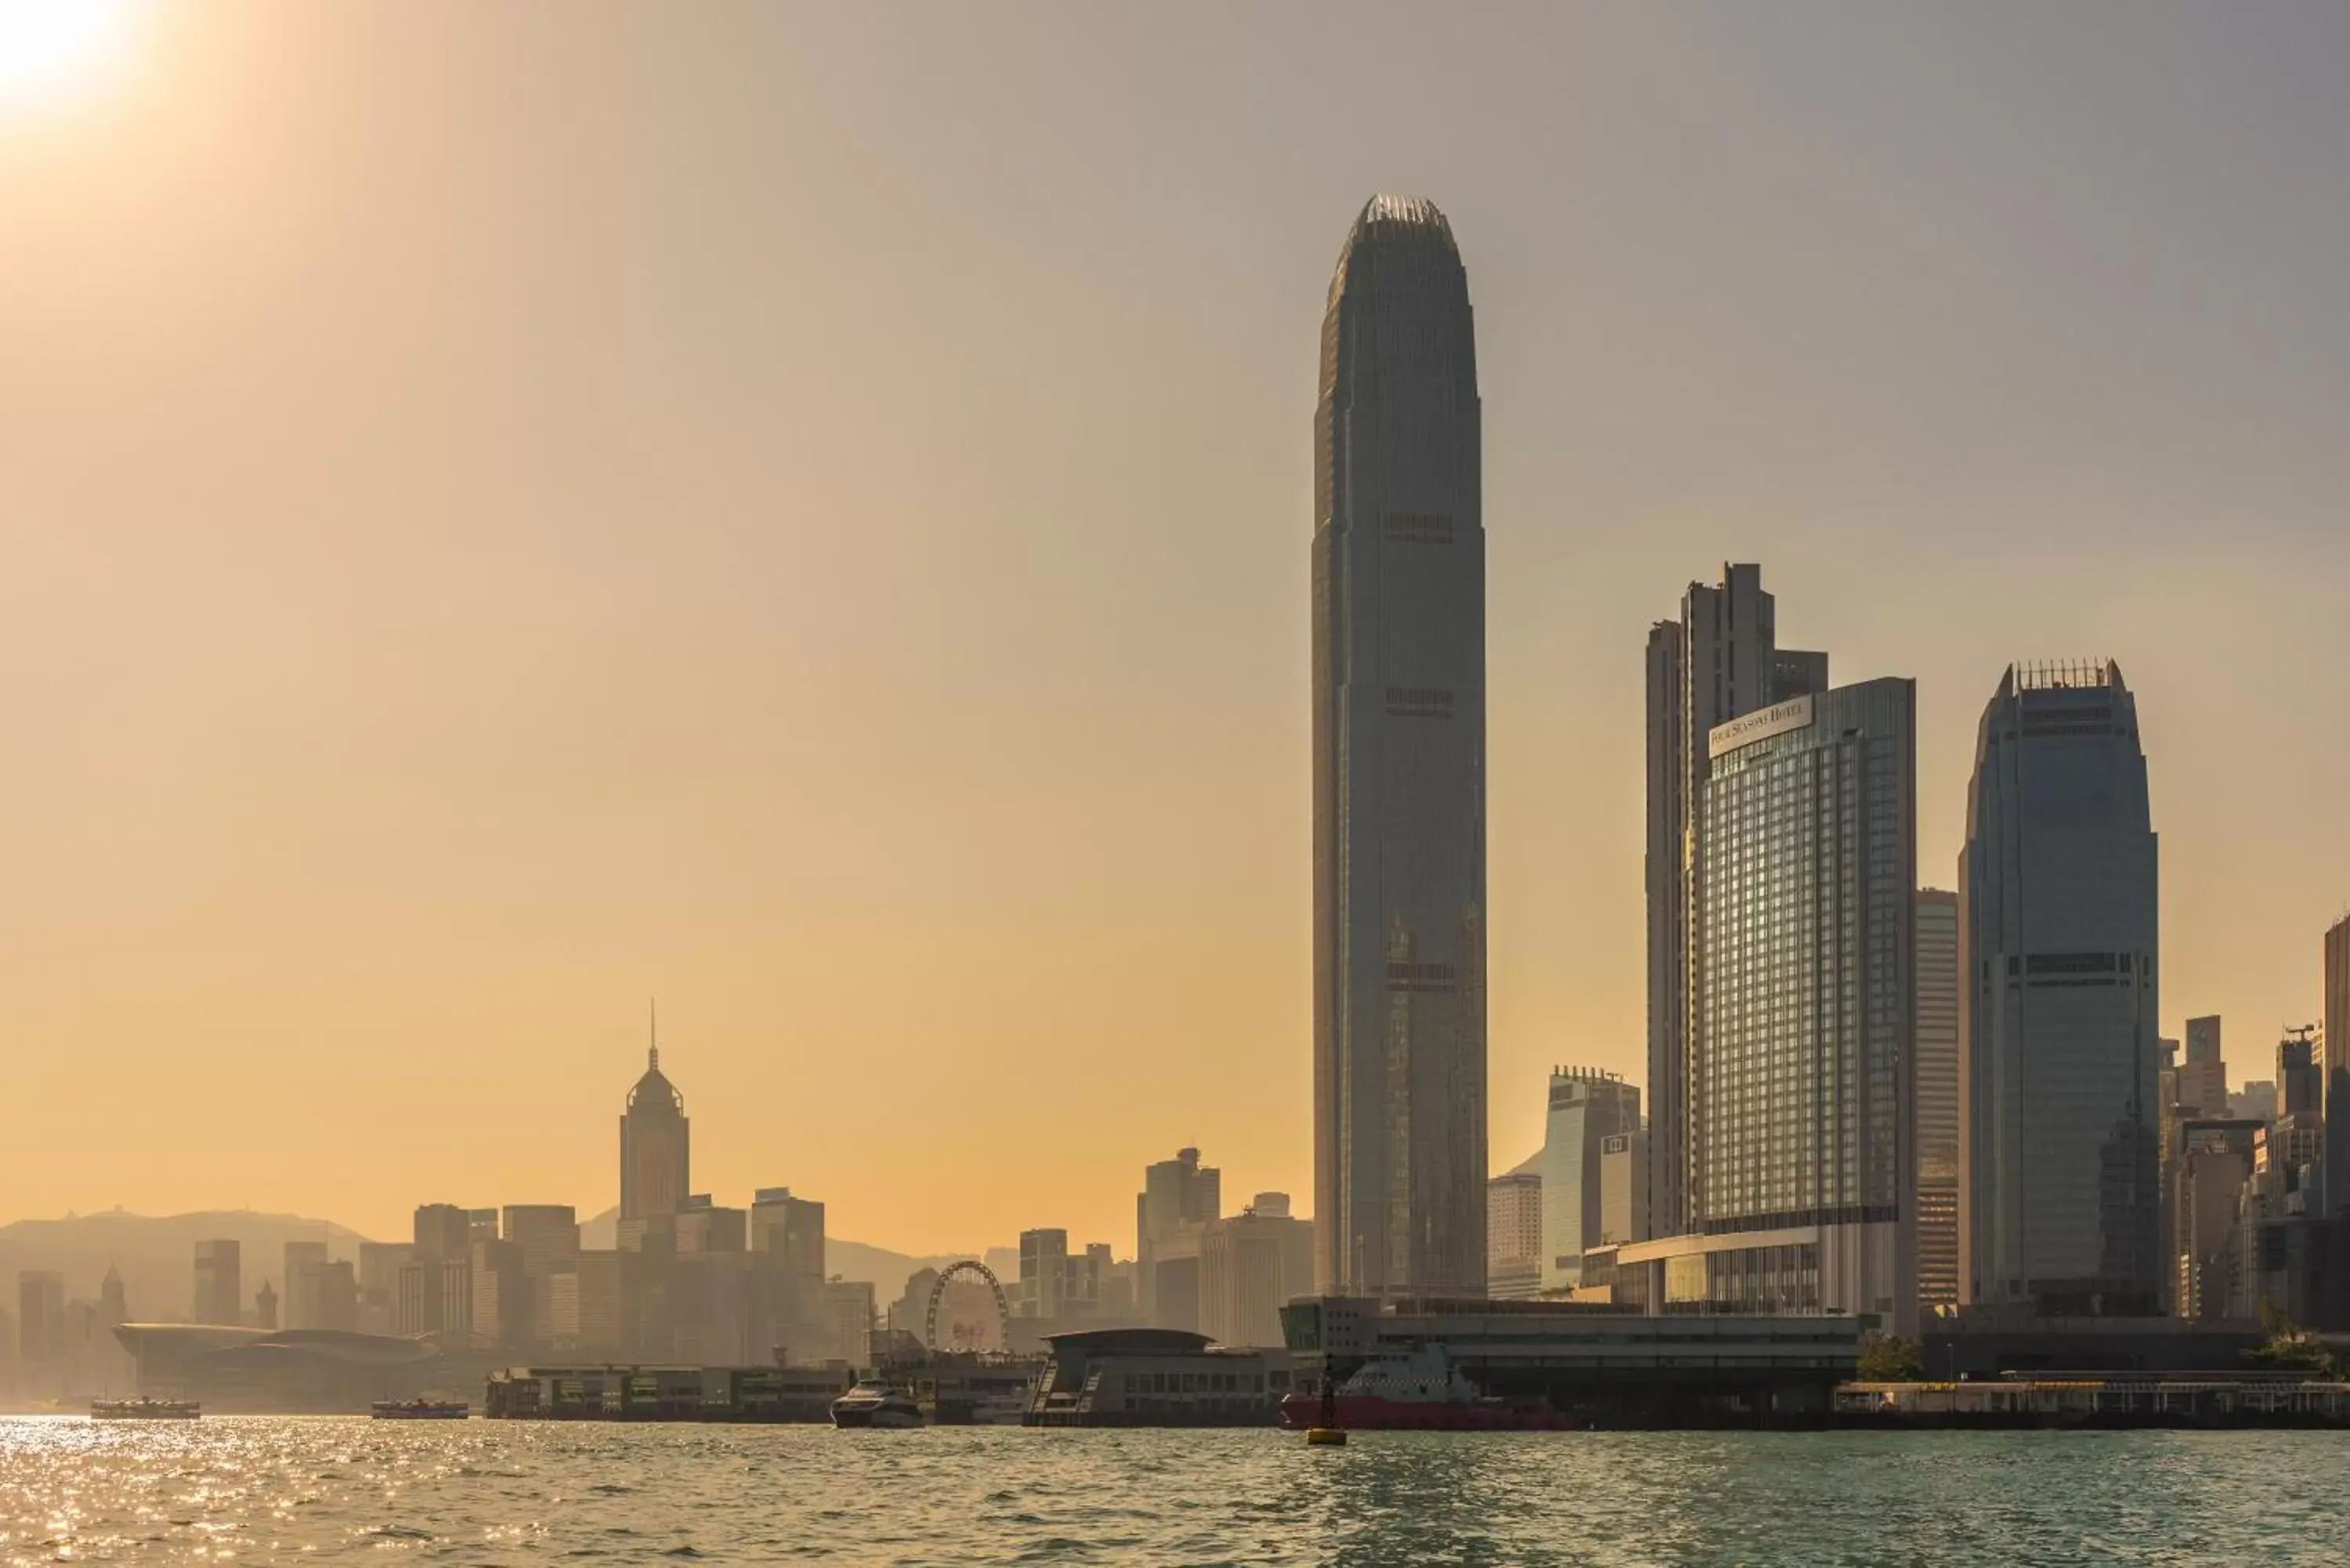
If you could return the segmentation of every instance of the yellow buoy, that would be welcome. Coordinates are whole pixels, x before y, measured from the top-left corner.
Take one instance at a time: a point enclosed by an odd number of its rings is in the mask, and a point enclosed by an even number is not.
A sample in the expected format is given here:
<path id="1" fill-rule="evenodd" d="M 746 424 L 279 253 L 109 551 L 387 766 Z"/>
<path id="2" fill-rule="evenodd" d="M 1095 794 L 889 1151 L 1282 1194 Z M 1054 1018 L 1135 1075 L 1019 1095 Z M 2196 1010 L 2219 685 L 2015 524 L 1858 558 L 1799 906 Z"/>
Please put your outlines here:
<path id="1" fill-rule="evenodd" d="M 1305 1432 L 1308 1446 L 1344 1446 L 1347 1440 L 1347 1433 L 1344 1428 L 1312 1428 Z"/>

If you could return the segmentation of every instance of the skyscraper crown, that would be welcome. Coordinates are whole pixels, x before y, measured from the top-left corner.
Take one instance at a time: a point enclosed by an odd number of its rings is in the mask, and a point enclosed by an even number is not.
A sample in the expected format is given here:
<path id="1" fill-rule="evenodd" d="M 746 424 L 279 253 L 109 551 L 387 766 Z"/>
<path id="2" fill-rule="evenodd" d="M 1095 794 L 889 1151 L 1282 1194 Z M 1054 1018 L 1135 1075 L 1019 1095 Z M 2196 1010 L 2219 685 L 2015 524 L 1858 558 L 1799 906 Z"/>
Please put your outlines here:
<path id="1" fill-rule="evenodd" d="M 630 1091 L 627 1102 L 627 1110 L 632 1114 L 646 1112 L 659 1114 L 665 1109 L 672 1114 L 682 1114 L 682 1096 L 660 1069 L 657 1046 L 649 1049 L 649 1067 Z"/>

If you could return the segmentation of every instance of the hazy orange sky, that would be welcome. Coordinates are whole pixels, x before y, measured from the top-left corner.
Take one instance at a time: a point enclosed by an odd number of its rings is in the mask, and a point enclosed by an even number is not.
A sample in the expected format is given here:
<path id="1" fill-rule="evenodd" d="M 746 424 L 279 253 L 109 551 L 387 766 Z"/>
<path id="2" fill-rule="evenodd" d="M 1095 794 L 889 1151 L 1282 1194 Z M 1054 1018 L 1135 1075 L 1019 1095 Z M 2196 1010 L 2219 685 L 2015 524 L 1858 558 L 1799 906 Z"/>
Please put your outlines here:
<path id="1" fill-rule="evenodd" d="M 919 1250 L 982 1245 L 1045 1223 L 1129 1250 L 1140 1165 L 1197 1143 L 1235 1194 L 1310 1190 L 1307 570 L 1317 327 L 1340 239 L 1374 190 L 1432 197 L 1461 236 L 1480 328 L 1489 545 L 1492 1159 L 1506 1168 L 1535 1145 L 1550 1063 L 1642 1072 L 1641 655 L 1648 625 L 1725 558 L 1762 560 L 1785 643 L 1831 649 L 1837 679 L 1918 678 L 1921 879 L 1951 882 L 1976 717 L 2009 659 L 2112 655 L 2138 692 L 2162 852 L 2165 1019 L 2222 1012 L 2236 1077 L 2266 1076 L 2278 1025 L 2315 1015 L 2320 930 L 2350 899 L 2344 507 L 2350 493 L 2348 8 L 2286 5 L 1107 6 L 203 2 L 135 6 L 105 70 L 0 104 L 0 1216 L 253 1205 L 402 1234 L 415 1202 L 612 1201 L 619 1104 L 641 1065 L 648 995 L 694 1123 L 695 1182 L 733 1203 L 773 1183 L 827 1199 L 835 1234 Z"/>

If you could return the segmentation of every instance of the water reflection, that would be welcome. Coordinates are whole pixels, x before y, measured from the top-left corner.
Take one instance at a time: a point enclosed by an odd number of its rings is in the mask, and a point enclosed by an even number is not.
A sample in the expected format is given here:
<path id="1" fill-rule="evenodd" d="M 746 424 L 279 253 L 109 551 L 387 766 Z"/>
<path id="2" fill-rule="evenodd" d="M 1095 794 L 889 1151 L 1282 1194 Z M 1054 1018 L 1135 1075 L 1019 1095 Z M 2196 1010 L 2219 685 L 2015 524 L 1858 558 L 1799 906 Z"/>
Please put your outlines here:
<path id="1" fill-rule="evenodd" d="M 954 1430 L 860 1434 L 806 1428 L 208 1418 L 158 1426 L 0 1418 L 0 1563 L 380 1553 L 496 1560 L 574 1554 L 927 1565 L 986 1562 L 1490 1568 L 1921 1563 L 2336 1563 L 2350 1524 L 2339 1476 L 2350 1468 L 2350 1434 L 1358 1434 L 1345 1449 L 1313 1449 L 1280 1432 Z"/>

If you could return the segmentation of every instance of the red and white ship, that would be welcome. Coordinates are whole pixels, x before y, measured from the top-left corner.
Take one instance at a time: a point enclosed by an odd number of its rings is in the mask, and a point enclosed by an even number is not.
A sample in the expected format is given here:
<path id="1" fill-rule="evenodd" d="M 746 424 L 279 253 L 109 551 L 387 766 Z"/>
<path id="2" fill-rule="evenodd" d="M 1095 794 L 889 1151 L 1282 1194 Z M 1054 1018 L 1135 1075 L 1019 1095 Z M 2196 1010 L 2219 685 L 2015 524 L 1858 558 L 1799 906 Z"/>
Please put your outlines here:
<path id="1" fill-rule="evenodd" d="M 1505 1398 L 1484 1396 L 1451 1362 L 1441 1345 L 1432 1345 L 1409 1351 L 1383 1353 L 1365 1364 L 1329 1394 L 1298 1391 L 1285 1396 L 1280 1407 L 1283 1422 L 1291 1430 L 1334 1427 L 1367 1430 L 1567 1430 L 1575 1424 L 1540 1398 Z"/>

